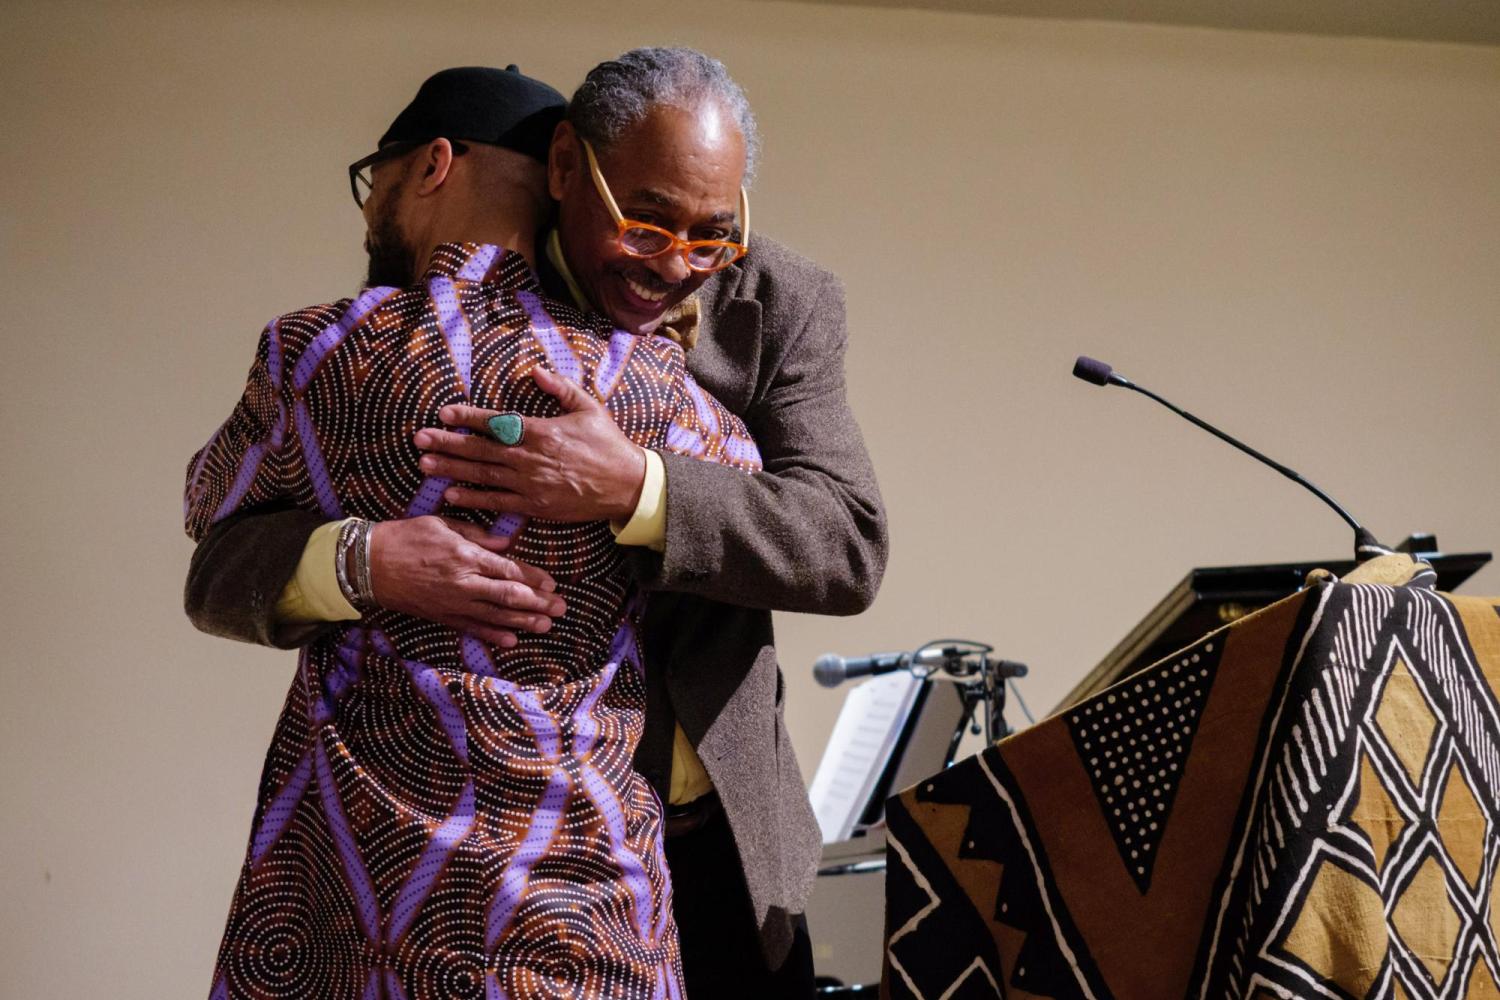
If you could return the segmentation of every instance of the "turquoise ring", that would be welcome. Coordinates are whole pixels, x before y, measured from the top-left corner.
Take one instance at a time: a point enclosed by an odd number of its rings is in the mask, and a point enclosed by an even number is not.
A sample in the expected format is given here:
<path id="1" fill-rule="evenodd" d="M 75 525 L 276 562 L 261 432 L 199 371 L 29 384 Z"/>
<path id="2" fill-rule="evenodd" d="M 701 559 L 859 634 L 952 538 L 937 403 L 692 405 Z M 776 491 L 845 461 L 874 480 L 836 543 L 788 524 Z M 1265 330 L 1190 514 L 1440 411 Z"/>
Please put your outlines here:
<path id="1" fill-rule="evenodd" d="M 487 424 L 488 432 L 495 440 L 504 445 L 511 446 L 519 445 L 524 441 L 525 429 L 523 418 L 519 413 L 509 411 L 494 415 L 488 419 Z"/>

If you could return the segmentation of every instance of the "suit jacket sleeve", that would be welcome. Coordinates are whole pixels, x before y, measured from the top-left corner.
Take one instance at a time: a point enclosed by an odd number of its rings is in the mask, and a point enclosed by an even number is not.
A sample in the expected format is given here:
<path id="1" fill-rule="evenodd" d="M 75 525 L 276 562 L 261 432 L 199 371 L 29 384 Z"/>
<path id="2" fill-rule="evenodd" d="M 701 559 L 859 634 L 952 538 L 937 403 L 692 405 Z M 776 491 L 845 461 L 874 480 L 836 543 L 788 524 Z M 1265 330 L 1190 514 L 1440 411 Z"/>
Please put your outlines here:
<path id="1" fill-rule="evenodd" d="M 690 593 L 738 606 L 827 614 L 858 614 L 873 601 L 885 566 L 888 544 L 885 514 L 867 451 L 846 397 L 844 362 L 847 340 L 843 292 L 836 278 L 822 273 L 784 330 L 766 325 L 784 344 L 771 344 L 773 372 L 744 415 L 764 462 L 764 471 L 748 476 L 731 468 L 668 454 L 663 455 L 667 478 L 666 542 L 662 554 L 636 550 L 632 555 L 637 574 L 648 587 Z"/>
<path id="2" fill-rule="evenodd" d="M 340 624 L 279 625 L 274 614 L 278 597 L 295 574 L 309 535 L 325 521 L 324 515 L 280 504 L 242 511 L 213 525 L 199 542 L 191 560 L 184 595 L 186 613 L 194 626 L 207 634 L 282 648 L 293 648 L 307 643 L 322 631 Z"/>

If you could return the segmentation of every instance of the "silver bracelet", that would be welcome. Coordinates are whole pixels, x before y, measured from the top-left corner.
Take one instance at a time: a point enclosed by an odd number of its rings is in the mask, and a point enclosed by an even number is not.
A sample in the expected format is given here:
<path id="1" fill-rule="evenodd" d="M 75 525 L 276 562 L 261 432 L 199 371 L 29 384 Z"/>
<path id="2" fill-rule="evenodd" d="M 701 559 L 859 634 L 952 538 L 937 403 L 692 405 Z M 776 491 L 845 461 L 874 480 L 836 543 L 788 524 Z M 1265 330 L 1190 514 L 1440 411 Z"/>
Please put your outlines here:
<path id="1" fill-rule="evenodd" d="M 372 521 L 360 520 L 355 546 L 356 584 L 359 595 L 366 609 L 377 607 L 373 587 L 371 564 L 371 542 L 373 531 Z"/>
<path id="2" fill-rule="evenodd" d="M 345 599 L 357 609 L 363 610 L 358 589 L 350 580 L 347 567 L 350 550 L 355 546 L 359 526 L 362 522 L 358 519 L 349 519 L 341 526 L 336 545 L 335 562 L 336 579 L 340 590 Z"/>

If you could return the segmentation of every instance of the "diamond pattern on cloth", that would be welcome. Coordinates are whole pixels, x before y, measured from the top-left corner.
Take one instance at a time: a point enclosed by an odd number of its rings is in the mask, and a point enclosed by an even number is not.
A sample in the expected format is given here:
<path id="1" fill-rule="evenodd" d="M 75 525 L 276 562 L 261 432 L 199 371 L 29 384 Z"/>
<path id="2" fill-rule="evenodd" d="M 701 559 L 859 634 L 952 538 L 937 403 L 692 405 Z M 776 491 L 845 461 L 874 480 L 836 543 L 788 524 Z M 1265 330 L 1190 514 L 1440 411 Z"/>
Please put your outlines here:
<path id="1" fill-rule="evenodd" d="M 1416 865 L 1410 878 L 1402 889 L 1390 916 L 1390 922 L 1414 967 L 1425 973 L 1434 989 L 1441 990 L 1456 959 L 1457 944 L 1463 929 L 1463 920 L 1453 906 L 1443 867 L 1435 853 L 1429 853 Z"/>
<path id="2" fill-rule="evenodd" d="M 1401 763 L 1414 788 L 1420 786 L 1438 722 L 1404 660 L 1398 659 L 1379 696 L 1379 706 L 1376 711 L 1375 721 L 1383 738 L 1381 742 L 1391 750 Z"/>
<path id="3" fill-rule="evenodd" d="M 1316 868 L 1306 898 L 1288 932 L 1279 944 L 1279 951 L 1302 962 L 1324 982 L 1342 987 L 1355 997 L 1365 998 L 1379 977 L 1389 943 L 1380 891 L 1354 871 L 1325 858 Z M 1342 923 L 1365 930 L 1352 938 L 1329 934 L 1329 928 Z"/>

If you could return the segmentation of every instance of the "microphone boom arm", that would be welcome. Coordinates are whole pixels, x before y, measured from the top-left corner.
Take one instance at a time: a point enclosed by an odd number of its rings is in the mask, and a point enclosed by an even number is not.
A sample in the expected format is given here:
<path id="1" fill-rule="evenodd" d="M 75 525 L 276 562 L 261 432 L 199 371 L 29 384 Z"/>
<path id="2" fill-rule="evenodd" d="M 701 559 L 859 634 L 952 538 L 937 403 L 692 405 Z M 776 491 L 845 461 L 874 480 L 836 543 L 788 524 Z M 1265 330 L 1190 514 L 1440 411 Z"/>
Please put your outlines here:
<path id="1" fill-rule="evenodd" d="M 1302 486 L 1322 501 L 1353 529 L 1355 536 L 1355 559 L 1361 563 L 1376 556 L 1392 554 L 1392 550 L 1383 545 L 1346 510 L 1327 493 L 1292 469 L 1272 459 L 1207 422 L 1186 411 L 1154 392 L 1138 385 L 1116 372 L 1106 363 L 1084 356 L 1078 356 L 1073 371 L 1074 376 L 1092 384 L 1101 386 L 1114 385 L 1130 389 L 1155 401 L 1201 429 L 1275 470 L 1285 477 Z"/>
<path id="2" fill-rule="evenodd" d="M 1324 491 L 1292 469 L 1272 459 L 1151 391 L 1115 374 L 1111 381 L 1151 398 L 1190 422 L 1243 452 L 1273 468 L 1287 478 L 1303 486 L 1328 505 L 1358 534 L 1366 534 L 1365 530 L 1346 510 Z"/>

